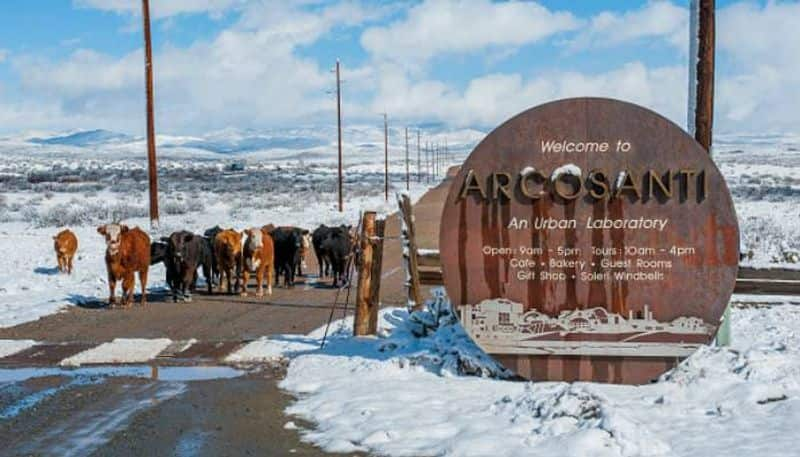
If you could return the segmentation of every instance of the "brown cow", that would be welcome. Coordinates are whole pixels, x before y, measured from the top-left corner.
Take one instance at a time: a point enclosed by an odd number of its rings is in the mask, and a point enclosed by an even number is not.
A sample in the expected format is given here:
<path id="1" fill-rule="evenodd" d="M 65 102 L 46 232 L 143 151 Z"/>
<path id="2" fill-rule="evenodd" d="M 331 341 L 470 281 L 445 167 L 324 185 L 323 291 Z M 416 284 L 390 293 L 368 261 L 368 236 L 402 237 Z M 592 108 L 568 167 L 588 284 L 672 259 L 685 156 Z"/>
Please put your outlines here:
<path id="1" fill-rule="evenodd" d="M 105 257 L 108 275 L 109 293 L 109 306 L 114 306 L 116 301 L 115 290 L 117 281 L 122 280 L 123 306 L 131 306 L 134 297 L 135 273 L 138 272 L 141 286 L 141 296 L 140 301 L 141 305 L 146 305 L 146 291 L 148 270 L 150 265 L 150 238 L 146 233 L 137 227 L 131 229 L 125 225 L 113 223 L 100 226 L 96 230 L 106 238 L 107 249 Z"/>
<path id="2" fill-rule="evenodd" d="M 265 274 L 266 272 L 267 290 L 268 295 L 272 295 L 272 283 L 274 276 L 274 245 L 272 237 L 266 229 L 260 228 L 253 228 L 245 230 L 247 237 L 243 250 L 244 265 L 242 270 L 243 282 L 241 295 L 246 296 L 250 271 L 254 271 L 256 275 L 257 288 L 256 297 L 263 297 L 263 290 L 262 286 Z"/>
<path id="3" fill-rule="evenodd" d="M 214 252 L 216 263 L 216 267 L 220 274 L 219 292 L 223 291 L 223 278 L 227 278 L 227 285 L 228 293 L 234 293 L 233 281 L 235 278 L 235 289 L 237 292 L 240 288 L 239 275 L 242 269 L 242 234 L 232 229 L 227 229 L 218 233 L 214 239 Z"/>
<path id="4" fill-rule="evenodd" d="M 78 247 L 78 240 L 75 234 L 67 228 L 53 237 L 54 243 L 54 247 L 57 257 L 58 267 L 58 271 L 70 274 L 72 273 L 73 265 L 73 259 Z"/>

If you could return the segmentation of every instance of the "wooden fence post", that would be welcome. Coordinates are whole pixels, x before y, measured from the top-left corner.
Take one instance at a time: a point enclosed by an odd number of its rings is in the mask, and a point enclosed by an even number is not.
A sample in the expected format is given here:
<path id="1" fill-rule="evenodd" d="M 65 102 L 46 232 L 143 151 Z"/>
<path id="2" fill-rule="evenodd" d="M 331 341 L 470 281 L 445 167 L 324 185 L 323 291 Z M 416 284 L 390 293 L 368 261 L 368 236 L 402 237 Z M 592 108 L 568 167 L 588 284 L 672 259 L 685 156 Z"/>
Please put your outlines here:
<path id="1" fill-rule="evenodd" d="M 421 310 L 423 306 L 421 290 L 417 248 L 415 236 L 415 225 L 410 198 L 407 194 L 398 194 L 398 201 L 402 225 L 401 233 L 402 241 L 403 258 L 406 273 L 407 305 L 410 310 Z"/>
<path id="2" fill-rule="evenodd" d="M 379 302 L 382 255 L 384 220 L 376 221 L 376 212 L 369 211 L 364 213 L 362 218 L 360 238 L 361 255 L 358 267 L 359 272 L 357 290 L 356 307 L 354 321 L 354 336 L 362 336 L 377 333 L 377 318 Z"/>
<path id="3" fill-rule="evenodd" d="M 380 293 L 382 274 L 382 263 L 385 227 L 385 219 L 378 219 L 375 223 L 375 236 L 372 241 L 373 256 L 372 263 L 370 298 L 367 323 L 368 323 L 368 334 L 373 335 L 377 334 L 378 320 L 378 312 L 380 305 Z"/>

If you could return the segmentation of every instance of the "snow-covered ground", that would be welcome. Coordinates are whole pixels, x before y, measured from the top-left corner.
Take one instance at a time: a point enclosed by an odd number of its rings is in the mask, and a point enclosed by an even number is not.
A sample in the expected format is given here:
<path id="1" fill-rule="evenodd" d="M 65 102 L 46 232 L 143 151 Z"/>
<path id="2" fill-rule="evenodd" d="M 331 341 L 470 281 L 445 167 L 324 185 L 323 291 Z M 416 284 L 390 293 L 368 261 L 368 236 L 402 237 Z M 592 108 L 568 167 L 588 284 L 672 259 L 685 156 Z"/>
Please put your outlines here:
<path id="1" fill-rule="evenodd" d="M 65 134 L 31 134 L 0 138 L 0 249 L 6 254 L 0 261 L 0 326 L 9 326 L 36 319 L 70 305 L 105 297 L 107 290 L 103 259 L 103 239 L 95 231 L 96 225 L 118 218 L 131 225 L 147 226 L 146 164 L 142 139 L 100 130 Z M 202 138 L 159 136 L 159 154 L 162 225 L 156 237 L 181 228 L 199 232 L 214 225 L 241 228 L 269 223 L 313 228 L 320 224 L 357 224 L 359 210 L 370 209 L 385 213 L 395 210 L 394 198 L 384 203 L 382 128 L 356 126 L 345 129 L 345 213 L 335 211 L 336 155 L 334 132 L 316 129 L 300 129 L 262 133 L 231 130 L 212 133 Z M 731 187 L 740 221 L 746 265 L 800 268 L 800 137 L 788 135 L 724 136 L 716 138 L 715 158 Z M 73 276 L 57 274 L 51 237 L 65 225 L 77 232 L 80 246 Z M 429 131 L 420 143 L 447 141 L 453 164 L 459 162 L 481 138 L 481 131 Z M 404 190 L 405 157 L 403 132 L 391 130 L 390 175 L 393 191 Z M 159 264 L 150 272 L 150 287 L 164 288 L 164 270 Z M 410 132 L 411 173 L 416 173 L 416 135 Z M 412 198 L 418 198 L 430 185 L 412 181 Z"/>
<path id="2" fill-rule="evenodd" d="M 348 452 L 362 450 L 383 455 L 691 456 L 721 454 L 732 456 L 796 456 L 795 423 L 800 414 L 800 307 L 787 304 L 767 307 L 733 308 L 731 348 L 704 347 L 656 383 L 639 387 L 581 383 L 524 383 L 501 380 L 507 373 L 480 351 L 446 312 L 409 315 L 402 309 L 383 310 L 379 338 L 352 339 L 349 322 L 335 322 L 324 350 L 319 349 L 324 328 L 307 335 L 276 335 L 263 337 L 227 357 L 230 363 L 258 363 L 283 357 L 291 360 L 282 387 L 297 397 L 286 413 L 314 423 L 313 429 L 300 430 L 304 438 L 330 451 Z M 16 325 L 107 294 L 103 239 L 95 231 L 96 225 L 117 218 L 146 228 L 146 173 L 143 140 L 101 131 L 0 138 L 0 307 L 0 326 Z M 283 225 L 356 224 L 360 210 L 395 211 L 394 198 L 384 203 L 381 129 L 353 127 L 346 131 L 345 213 L 338 213 L 335 204 L 335 152 L 331 132 L 302 129 L 291 132 L 219 132 L 202 138 L 159 137 L 162 225 L 156 236 L 184 228 L 198 232 L 217 224 L 239 228 L 273 223 Z M 714 156 L 731 188 L 740 222 L 747 265 L 800 268 L 800 137 L 794 135 L 718 136 Z M 81 242 L 73 276 L 57 274 L 51 237 L 65 224 L 76 232 Z M 438 142 L 446 138 L 457 163 L 481 137 L 480 131 L 436 132 Z M 399 132 L 394 130 L 390 169 L 394 192 L 403 189 L 405 166 Z M 129 340 L 117 340 L 94 356 L 134 356 Z M 164 269 L 157 265 L 150 273 L 150 287 L 164 288 Z M 162 341 L 141 350 L 143 359 L 170 342 Z M 421 195 L 430 184 L 412 183 L 412 199 Z M 31 346 L 32 341 L 3 344 L 14 351 Z M 411 136 L 413 165 L 415 157 L 415 136 Z M 296 421 L 287 419 L 287 428 L 297 428 Z"/>
<path id="3" fill-rule="evenodd" d="M 50 136 L 40 134 L 0 139 L 0 252 L 6 253 L 0 260 L 0 328 L 34 320 L 70 306 L 108 297 L 104 259 L 104 240 L 96 231 L 97 225 L 116 219 L 148 230 L 146 164 L 142 140 L 102 131 Z M 319 139 L 324 132 L 302 131 L 271 135 L 229 131 L 213 134 L 206 138 L 160 137 L 159 164 L 161 226 L 152 239 L 183 229 L 200 233 L 215 225 L 240 229 L 268 224 L 300 226 L 311 229 L 321 225 L 357 224 L 360 212 L 369 209 L 384 215 L 396 211 L 394 196 L 384 202 L 382 130 L 353 127 L 345 132 L 352 140 L 345 144 L 344 213 L 336 210 L 336 147 Z M 76 232 L 80 243 L 72 276 L 57 273 L 52 236 L 66 226 Z M 405 153 L 397 136 L 390 151 L 391 193 L 405 191 Z M 470 148 L 476 132 L 466 131 L 447 135 L 454 162 Z M 163 265 L 151 268 L 148 287 L 152 289 L 165 288 Z M 411 181 L 411 199 L 420 197 L 435 181 L 421 182 Z M 416 140 L 410 150 L 411 172 L 416 178 Z M 317 135 L 306 141 L 289 141 L 302 135 Z"/>
<path id="4" fill-rule="evenodd" d="M 240 350 L 236 360 L 258 362 L 283 355 L 291 361 L 281 387 L 298 398 L 287 410 L 287 428 L 297 428 L 295 416 L 313 424 L 312 428 L 301 430 L 302 438 L 332 452 L 364 451 L 380 455 L 403 456 L 469 456 L 506 455 L 583 457 L 608 456 L 796 456 L 797 437 L 794 425 L 800 416 L 800 306 L 784 305 L 760 308 L 735 308 L 732 313 L 732 348 L 704 347 L 656 383 L 641 387 L 588 383 L 528 383 L 462 375 L 466 372 L 498 373 L 498 368 L 468 340 L 462 328 L 445 314 L 440 320 L 441 325 L 420 339 L 411 332 L 420 330 L 404 309 L 383 309 L 379 338 L 350 338 L 350 322 L 335 322 L 324 349 L 319 349 L 324 327 L 306 336 L 287 335 L 264 338 Z M 431 321 L 434 314 L 428 314 L 418 321 Z"/>

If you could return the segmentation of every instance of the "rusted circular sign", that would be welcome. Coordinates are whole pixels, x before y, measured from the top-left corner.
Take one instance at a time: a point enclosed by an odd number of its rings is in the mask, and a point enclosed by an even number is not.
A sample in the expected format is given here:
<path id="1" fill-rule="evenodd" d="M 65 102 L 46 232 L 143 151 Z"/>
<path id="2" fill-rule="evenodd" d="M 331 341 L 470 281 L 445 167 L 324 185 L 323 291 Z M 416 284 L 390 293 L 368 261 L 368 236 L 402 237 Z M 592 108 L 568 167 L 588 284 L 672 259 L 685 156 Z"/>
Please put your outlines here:
<path id="1" fill-rule="evenodd" d="M 595 98 L 578 98 L 552 102 L 521 113 L 491 132 L 472 152 L 453 181 L 442 214 L 440 245 L 444 281 L 449 297 L 458 308 L 462 323 L 478 345 L 523 377 L 542 380 L 585 380 L 637 383 L 653 379 L 714 337 L 735 284 L 738 262 L 738 226 L 732 201 L 723 177 L 701 145 L 671 121 L 645 108 L 615 100 Z"/>

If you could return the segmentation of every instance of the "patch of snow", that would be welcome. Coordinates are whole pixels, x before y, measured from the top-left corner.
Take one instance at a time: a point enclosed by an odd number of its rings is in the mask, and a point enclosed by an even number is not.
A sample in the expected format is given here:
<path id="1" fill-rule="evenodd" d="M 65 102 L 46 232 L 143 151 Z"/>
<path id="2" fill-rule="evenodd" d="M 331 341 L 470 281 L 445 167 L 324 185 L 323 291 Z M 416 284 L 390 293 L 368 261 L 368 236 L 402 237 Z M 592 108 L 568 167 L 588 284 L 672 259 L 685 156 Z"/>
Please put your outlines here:
<path id="1" fill-rule="evenodd" d="M 74 355 L 61 361 L 59 365 L 66 366 L 77 366 L 85 364 L 139 363 L 151 360 L 170 345 L 172 341 L 166 338 L 154 339 L 124 338 L 117 338 L 112 341 L 87 350 Z"/>
<path id="2" fill-rule="evenodd" d="M 550 179 L 554 182 L 560 178 L 560 176 L 564 175 L 575 176 L 580 178 L 582 176 L 582 172 L 581 168 L 574 164 L 570 163 L 556 168 L 553 172 Z"/>
<path id="3" fill-rule="evenodd" d="M 36 341 L 27 339 L 23 340 L 18 340 L 0 339 L 0 358 L 4 358 L 17 353 L 34 346 L 36 344 Z"/>
<path id="4" fill-rule="evenodd" d="M 428 301 L 428 310 L 416 316 L 399 309 L 381 310 L 379 338 L 352 338 L 342 321 L 343 331 L 335 332 L 324 349 L 291 354 L 287 375 L 280 385 L 298 399 L 286 409 L 288 414 L 315 423 L 314 429 L 301 431 L 303 439 L 332 452 L 360 452 L 396 456 L 440 455 L 467 456 L 503 455 L 624 457 L 631 456 L 761 455 L 792 457 L 796 445 L 793 425 L 800 417 L 800 316 L 800 307 L 791 305 L 751 308 L 732 308 L 732 348 L 704 347 L 652 385 L 632 386 L 591 383 L 513 382 L 496 378 L 502 371 L 470 369 L 465 360 L 492 361 L 469 341 L 458 336 L 463 330 L 448 311 L 441 292 Z M 319 329 L 307 338 L 321 338 Z M 462 362 L 446 362 L 448 356 Z"/>
<path id="5" fill-rule="evenodd" d="M 621 170 L 623 171 L 620 171 L 615 182 L 615 189 L 619 189 L 623 184 L 627 178 L 628 175 L 626 170 Z"/>
<path id="6" fill-rule="evenodd" d="M 315 350 L 320 347 L 319 342 L 300 335 L 288 335 L 275 335 L 263 337 L 249 343 L 227 356 L 225 361 L 231 363 L 251 363 L 275 361 L 292 355 Z"/>

